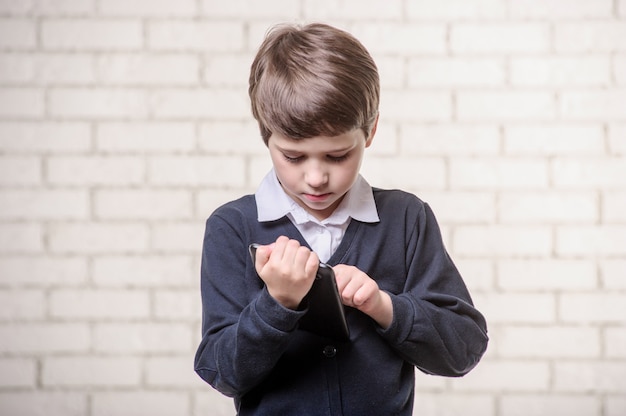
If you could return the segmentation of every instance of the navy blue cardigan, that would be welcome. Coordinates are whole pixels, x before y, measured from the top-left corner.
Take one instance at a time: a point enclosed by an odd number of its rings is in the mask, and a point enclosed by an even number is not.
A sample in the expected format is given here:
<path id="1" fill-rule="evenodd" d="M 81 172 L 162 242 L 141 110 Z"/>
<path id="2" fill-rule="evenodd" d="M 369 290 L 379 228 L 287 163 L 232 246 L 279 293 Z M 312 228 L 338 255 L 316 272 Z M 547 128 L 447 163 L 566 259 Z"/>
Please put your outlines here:
<path id="1" fill-rule="evenodd" d="M 203 247 L 201 271 L 202 318 L 202 339 L 195 358 L 195 370 L 203 379 L 225 395 L 233 397 L 239 415 L 359 415 L 411 415 L 414 395 L 414 366 L 426 373 L 447 376 L 461 376 L 473 369 L 485 351 L 488 340 L 485 319 L 474 307 L 467 289 L 444 247 L 438 225 L 430 207 L 412 194 L 373 188 L 374 196 L 380 219 L 380 223 L 363 223 L 352 220 L 340 245 L 327 263 L 354 265 L 376 280 L 380 288 L 391 295 L 394 315 L 392 325 L 384 331 L 370 318 L 356 309 L 345 308 L 351 336 L 350 342 L 340 343 L 298 329 L 298 322 L 304 312 L 286 309 L 273 300 L 257 275 L 247 249 L 250 243 L 270 244 L 283 234 L 306 245 L 305 240 L 288 218 L 262 223 L 258 223 L 254 195 L 248 195 L 218 208 L 207 220 Z"/>

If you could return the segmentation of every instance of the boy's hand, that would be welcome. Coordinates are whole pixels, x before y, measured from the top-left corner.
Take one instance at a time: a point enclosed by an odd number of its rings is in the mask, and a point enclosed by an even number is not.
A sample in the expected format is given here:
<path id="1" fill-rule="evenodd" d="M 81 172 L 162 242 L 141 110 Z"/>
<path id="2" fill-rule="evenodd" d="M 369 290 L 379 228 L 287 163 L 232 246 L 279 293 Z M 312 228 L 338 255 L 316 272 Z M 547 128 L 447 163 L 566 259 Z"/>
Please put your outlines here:
<path id="1" fill-rule="evenodd" d="M 388 328 L 391 324 L 393 317 L 393 310 L 390 295 L 379 289 L 377 283 L 366 274 L 354 266 L 340 265 L 333 267 L 336 278 L 338 289 L 344 305 L 353 307 L 368 315 L 378 323 L 384 329 Z"/>
<path id="2" fill-rule="evenodd" d="M 255 267 L 260 278 L 264 281 L 271 296 L 282 305 L 291 309 L 296 309 L 313 284 L 320 260 L 316 254 L 300 244 L 297 240 L 291 240 L 281 235 L 272 245 L 259 246 L 256 251 Z"/>

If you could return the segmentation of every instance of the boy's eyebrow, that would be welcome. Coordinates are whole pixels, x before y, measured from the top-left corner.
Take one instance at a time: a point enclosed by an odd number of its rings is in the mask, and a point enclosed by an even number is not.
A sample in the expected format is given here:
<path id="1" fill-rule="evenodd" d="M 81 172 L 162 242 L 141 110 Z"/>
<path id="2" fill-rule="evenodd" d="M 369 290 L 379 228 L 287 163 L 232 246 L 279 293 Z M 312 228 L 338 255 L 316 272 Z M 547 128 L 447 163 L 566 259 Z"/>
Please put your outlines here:
<path id="1" fill-rule="evenodd" d="M 351 151 L 356 145 L 352 146 L 352 145 L 349 146 L 336 149 L 332 149 L 328 151 L 327 151 L 323 153 L 338 153 Z M 295 152 L 293 153 L 301 152 L 301 150 L 285 147 L 278 145 L 275 144 L 275 146 L 279 151 L 284 152 Z"/>

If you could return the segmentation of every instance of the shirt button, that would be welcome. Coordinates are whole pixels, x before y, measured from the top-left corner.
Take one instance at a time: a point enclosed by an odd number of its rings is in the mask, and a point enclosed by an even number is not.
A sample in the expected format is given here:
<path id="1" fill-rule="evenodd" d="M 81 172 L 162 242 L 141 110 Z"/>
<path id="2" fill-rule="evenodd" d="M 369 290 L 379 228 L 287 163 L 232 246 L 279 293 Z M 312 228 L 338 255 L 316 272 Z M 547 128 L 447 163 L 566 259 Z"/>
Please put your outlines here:
<path id="1" fill-rule="evenodd" d="M 336 347 L 335 347 L 331 345 L 328 345 L 324 347 L 322 351 L 323 355 L 328 358 L 332 358 L 336 356 L 337 351 Z"/>

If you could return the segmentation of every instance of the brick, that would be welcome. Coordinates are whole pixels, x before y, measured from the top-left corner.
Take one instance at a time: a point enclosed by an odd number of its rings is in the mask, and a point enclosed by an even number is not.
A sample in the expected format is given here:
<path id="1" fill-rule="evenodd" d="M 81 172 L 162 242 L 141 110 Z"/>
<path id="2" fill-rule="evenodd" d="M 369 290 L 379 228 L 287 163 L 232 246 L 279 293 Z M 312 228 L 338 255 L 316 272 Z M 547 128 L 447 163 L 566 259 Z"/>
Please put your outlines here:
<path id="1" fill-rule="evenodd" d="M 598 328 L 551 326 L 543 327 L 517 326 L 515 327 L 503 327 L 495 340 L 499 356 L 506 358 L 553 358 L 557 359 L 572 358 L 599 358 L 601 350 L 600 341 L 600 332 Z"/>
<path id="2" fill-rule="evenodd" d="M 37 43 L 37 27 L 35 21 L 27 19 L 9 18 L 0 18 L 0 49 L 31 49 L 36 47 Z"/>
<path id="3" fill-rule="evenodd" d="M 611 85 L 611 72 L 610 57 L 604 56 L 560 57 L 527 57 L 513 58 L 510 63 L 511 81 L 512 85 L 529 86 L 544 86 L 548 87 L 563 86 L 594 86 L 605 87 Z"/>
<path id="4" fill-rule="evenodd" d="M 9 190 L 3 191 L 0 195 L 0 219 L 19 219 L 36 220 L 59 219 L 86 219 L 89 214 L 89 196 L 86 191 L 60 190 L 51 190 L 40 189 L 36 190 Z"/>
<path id="5" fill-rule="evenodd" d="M 607 190 L 622 189 L 626 188 L 626 158 L 622 157 L 600 157 L 572 158 L 565 157 L 554 159 L 551 164 L 551 174 L 554 185 L 558 188 L 581 189 L 596 189 Z"/>
<path id="6" fill-rule="evenodd" d="M 124 17 L 129 16 L 142 18 L 147 17 L 194 17 L 198 11 L 194 0 L 179 0 L 175 1 L 167 0 L 137 0 L 130 2 L 122 0 L 108 0 L 99 5 L 99 13 L 106 16 Z"/>
<path id="7" fill-rule="evenodd" d="M 213 18 L 224 18 L 222 17 L 242 19 L 246 20 L 250 18 L 255 19 L 261 18 L 280 19 L 290 19 L 301 14 L 299 3 L 288 0 L 271 0 L 265 1 L 261 4 L 253 0 L 235 0 L 225 3 L 219 0 L 201 0 L 201 10 L 203 15 Z"/>
<path id="8" fill-rule="evenodd" d="M 54 53 L 47 54 L 37 53 L 13 53 L 9 54 L 0 54 L 0 82 L 15 84 L 25 84 L 25 83 L 42 85 L 63 84 L 85 84 L 94 82 L 93 60 L 91 56 L 85 55 Z M 68 68 L 72 68 L 71 72 Z"/>
<path id="9" fill-rule="evenodd" d="M 37 416 L 45 415 L 82 416 L 88 414 L 88 403 L 87 394 L 75 392 L 58 392 L 40 391 L 8 391 L 0 392 L 0 400 L 2 410 L 6 415 Z"/>
<path id="10" fill-rule="evenodd" d="M 369 158 L 364 161 L 361 171 L 371 185 L 386 188 L 401 188 L 410 191 L 414 191 L 424 189 L 433 189 L 440 190 L 444 188 L 446 184 L 446 166 L 444 160 L 440 158 L 430 157 L 417 158 L 399 157 L 392 158 Z M 398 175 L 398 172 L 412 172 L 412 175 Z"/>
<path id="11" fill-rule="evenodd" d="M 195 146 L 195 129 L 193 123 L 179 122 L 142 122 L 110 122 L 98 123 L 96 131 L 96 148 L 102 152 L 124 153 L 128 152 L 137 153 L 153 153 L 187 152 L 193 150 Z"/>
<path id="12" fill-rule="evenodd" d="M 350 32 L 361 41 L 366 48 L 374 55 L 379 54 L 399 54 L 403 55 L 428 54 L 443 55 L 446 51 L 446 28 L 444 24 L 438 24 L 426 23 L 418 25 L 413 25 L 405 23 L 391 22 L 373 22 L 369 21 L 356 23 L 352 26 Z"/>
<path id="13" fill-rule="evenodd" d="M 188 287 L 197 282 L 197 276 L 190 257 L 177 255 L 161 255 L 157 256 L 99 256 L 93 260 L 93 281 L 100 287 L 117 287 L 121 288 L 128 287 L 153 287 L 157 288 L 164 287 L 174 288 L 179 287 Z"/>
<path id="14" fill-rule="evenodd" d="M 41 21 L 41 36 L 43 48 L 47 50 L 88 51 L 98 50 L 102 51 L 121 50 L 137 50 L 143 46 L 143 37 L 142 24 L 139 20 L 71 19 L 49 19 Z"/>
<path id="15" fill-rule="evenodd" d="M 610 124 L 608 132 L 609 147 L 611 154 L 615 155 L 619 155 L 623 156 L 626 155 L 626 124 Z"/>
<path id="16" fill-rule="evenodd" d="M 599 21 L 575 22 L 557 22 L 554 27 L 554 46 L 557 53 L 571 52 L 582 53 L 586 52 L 603 53 L 619 52 L 626 50 L 626 23 L 617 20 L 609 21 L 597 20 Z"/>
<path id="17" fill-rule="evenodd" d="M 151 247 L 157 251 L 165 251 L 170 254 L 179 253 L 196 255 L 200 253 L 201 249 L 204 232 L 204 221 L 195 221 L 197 222 L 162 223 L 153 225 L 152 230 L 152 234 Z"/>
<path id="18" fill-rule="evenodd" d="M 94 332 L 94 341 L 96 352 L 119 354 L 137 354 L 189 352 L 192 348 L 192 337 L 190 325 L 156 323 L 116 324 L 100 323 L 95 325 Z"/>
<path id="19" fill-rule="evenodd" d="M 93 395 L 92 414 L 94 416 L 123 415 L 130 416 L 142 416 L 148 414 L 156 416 L 179 415 L 188 415 L 190 411 L 190 403 L 187 393 L 182 391 L 137 391 L 127 392 L 120 391 L 116 392 L 100 392 Z"/>
<path id="20" fill-rule="evenodd" d="M 192 186 L 201 185 L 224 186 L 242 186 L 245 181 L 245 160 L 241 157 L 234 156 L 222 157 L 200 156 L 164 156 L 152 158 L 149 162 L 148 171 L 148 180 L 150 184 L 167 185 L 181 185 Z"/>
<path id="21" fill-rule="evenodd" d="M 493 125 L 462 124 L 446 125 L 404 124 L 400 130 L 400 150 L 402 154 L 415 155 L 436 155 L 440 156 L 463 155 L 495 155 L 499 153 L 500 143 L 500 134 L 498 128 Z"/>
<path id="22" fill-rule="evenodd" d="M 0 352 L 14 354 L 35 354 L 74 353 L 85 352 L 91 347 L 91 338 L 89 326 L 86 324 L 46 322 L 44 323 L 13 323 L 4 325 L 0 325 Z"/>
<path id="23" fill-rule="evenodd" d="M 244 54 L 230 54 L 226 55 L 220 54 L 210 54 L 205 57 L 202 73 L 202 79 L 205 85 L 212 87 L 232 87 L 247 88 L 250 68 L 254 55 L 250 53 Z"/>
<path id="24" fill-rule="evenodd" d="M 36 385 L 37 370 L 36 361 L 33 359 L 11 358 L 0 358 L 0 389 L 13 388 L 34 388 Z M 5 412 L 3 397 L 0 392 L 0 408 Z"/>
<path id="25" fill-rule="evenodd" d="M 406 3 L 406 14 L 409 18 L 416 19 L 434 19 L 447 21 L 451 20 L 484 19 L 488 19 L 503 18 L 507 16 L 506 3 L 500 0 L 475 0 L 470 3 L 462 0 L 445 0 L 434 3 L 427 0 L 414 0 Z"/>
<path id="26" fill-rule="evenodd" d="M 134 185 L 144 182 L 145 173 L 145 163 L 143 158 L 131 156 L 56 156 L 48 158 L 47 171 L 47 178 L 50 183 L 57 185 Z"/>
<path id="27" fill-rule="evenodd" d="M 457 93 L 456 112 L 458 119 L 462 121 L 482 121 L 491 122 L 495 120 L 504 121 L 522 121 L 552 120 L 556 113 L 556 102 L 553 92 L 510 90 L 508 91 L 462 91 Z"/>
<path id="28" fill-rule="evenodd" d="M 207 118 L 238 120 L 249 119 L 250 115 L 249 102 L 245 89 L 161 89 L 153 91 L 150 98 L 152 113 L 158 118 L 190 119 Z"/>
<path id="29" fill-rule="evenodd" d="M 452 117 L 452 102 L 451 97 L 448 93 L 440 92 L 423 91 L 418 93 L 405 90 L 403 91 L 387 91 L 381 97 L 381 113 L 387 115 L 387 121 L 418 122 L 426 122 L 449 121 Z"/>
<path id="30" fill-rule="evenodd" d="M 446 392 L 447 393 L 429 393 L 417 392 L 415 400 L 419 409 L 419 415 L 424 416 L 451 415 L 462 414 L 488 416 L 492 416 L 496 414 L 493 398 L 485 394 L 458 394 Z"/>
<path id="31" fill-rule="evenodd" d="M 502 323 L 515 324 L 540 324 L 554 323 L 556 316 L 556 310 L 557 306 L 553 295 L 545 294 L 520 294 L 508 293 L 504 294 L 492 293 L 487 294 L 477 293 L 473 295 L 475 305 L 485 316 L 491 325 Z"/>
<path id="32" fill-rule="evenodd" d="M 626 106 L 622 106 L 626 99 L 626 90 L 614 89 L 616 90 L 587 90 L 577 91 L 571 90 L 565 91 L 561 94 L 559 106 L 559 113 L 565 119 L 599 121 L 626 118 Z"/>
<path id="33" fill-rule="evenodd" d="M 200 66 L 198 58 L 191 55 L 175 54 L 108 54 L 98 56 L 95 61 L 97 79 L 100 84 L 113 85 L 130 85 L 151 86 L 178 85 L 182 86 L 189 85 L 197 85 L 199 80 L 198 74 Z"/>
<path id="34" fill-rule="evenodd" d="M 38 118 L 44 116 L 44 103 L 45 99 L 43 90 L 36 88 L 12 88 L 0 87 L 0 117 L 6 118 L 23 119 Z"/>
<path id="35" fill-rule="evenodd" d="M 197 290 L 186 291 L 160 290 L 155 292 L 154 297 L 154 314 L 158 319 L 170 321 L 175 320 L 181 320 L 197 322 L 202 315 L 200 301 Z M 198 280 L 199 272 L 194 274 L 194 284 Z"/>
<path id="36" fill-rule="evenodd" d="M 80 223 L 54 224 L 49 227 L 48 243 L 51 251 L 55 253 L 72 254 L 93 254 L 142 253 L 146 251 L 148 247 L 149 231 L 147 225 L 132 223 L 100 223 L 78 222 Z"/>
<path id="37" fill-rule="evenodd" d="M 587 226 L 583 225 L 565 226 L 557 228 L 555 245 L 557 254 L 567 256 L 622 256 L 626 254 L 626 225 Z"/>
<path id="38" fill-rule="evenodd" d="M 539 159 L 529 158 L 504 158 L 487 157 L 483 158 L 455 158 L 450 161 L 450 187 L 456 190 L 466 189 L 483 191 L 487 189 L 509 190 L 538 189 L 547 189 L 548 183 L 548 166 L 546 162 Z"/>
<path id="39" fill-rule="evenodd" d="M 49 98 L 50 114 L 67 119 L 73 118 L 82 120 L 87 119 L 105 120 L 118 118 L 131 119 L 144 118 L 148 116 L 148 97 L 146 91 L 137 89 L 71 88 L 57 88 L 50 91 Z"/>
<path id="40" fill-rule="evenodd" d="M 402 89 L 406 84 L 406 80 L 408 77 L 406 67 L 405 59 L 397 56 L 379 55 L 374 57 L 378 69 L 381 87 L 381 90 L 386 91 L 396 89 Z"/>
<path id="41" fill-rule="evenodd" d="M 626 358 L 626 327 L 610 327 L 605 329 L 603 338 L 604 342 L 606 356 L 609 358 L 619 358 L 623 359 Z"/>
<path id="42" fill-rule="evenodd" d="M 83 152 L 89 149 L 91 145 L 91 136 L 89 124 L 80 122 L 68 123 L 44 122 L 40 123 L 26 122 L 0 122 L 0 151 L 14 154 L 31 153 L 35 154 L 42 153 L 50 154 L 63 153 Z M 33 164 L 38 162 L 30 162 Z"/>
<path id="43" fill-rule="evenodd" d="M 578 155 L 582 156 L 597 155 L 604 155 L 605 149 L 605 142 L 604 131 L 601 125 L 597 124 L 538 124 L 526 123 L 522 125 L 507 125 L 504 130 L 504 150 L 506 154 L 517 155 L 532 155 L 551 156 Z"/>
<path id="44" fill-rule="evenodd" d="M 88 275 L 86 258 L 80 257 L 68 257 L 58 258 L 48 257 L 14 256 L 10 257 L 0 258 L 0 286 L 9 287 L 38 287 L 45 288 L 53 286 L 76 286 L 86 283 Z"/>
<path id="45" fill-rule="evenodd" d="M 485 360 L 470 373 L 462 378 L 453 380 L 452 385 L 453 391 L 476 392 L 527 392 L 544 391 L 548 389 L 550 377 L 550 363 L 541 361 L 513 360 L 489 361 Z M 515 373 L 515 377 L 510 376 Z"/>
<path id="46" fill-rule="evenodd" d="M 13 15 L 11 16 L 26 15 L 32 8 L 32 0 L 27 2 L 27 1 L 16 2 L 5 0 L 0 2 L 0 13 L 4 15 Z"/>
<path id="47" fill-rule="evenodd" d="M 39 290 L 6 290 L 0 289 L 0 321 L 19 321 L 43 319 L 46 313 L 45 307 L 46 307 L 45 295 L 43 291 Z"/>
<path id="48" fill-rule="evenodd" d="M 0 155 L 0 186 L 9 186 L 40 185 L 42 177 L 42 163 L 40 157 L 22 156 L 4 156 Z"/>
<path id="49" fill-rule="evenodd" d="M 199 148 L 203 151 L 212 154 L 236 154 L 240 155 L 245 154 L 266 155 L 268 151 L 261 138 L 257 122 L 241 122 L 215 121 L 217 122 L 204 123 L 200 126 L 199 141 Z"/>
<path id="50" fill-rule="evenodd" d="M 626 86 L 626 56 L 619 55 L 613 57 L 613 64 L 612 68 L 615 79 L 616 84 L 619 86 Z"/>
<path id="51" fill-rule="evenodd" d="M 468 87 L 501 86 L 506 82 L 506 67 L 503 59 L 485 58 L 430 58 L 422 57 L 409 59 L 408 66 L 408 87 L 441 87 L 445 88 Z"/>
<path id="52" fill-rule="evenodd" d="M 568 223 L 572 224 L 595 223 L 599 217 L 599 200 L 594 192 L 560 192 L 554 191 L 532 192 L 514 192 L 504 192 L 499 196 L 498 217 L 502 223 L 551 224 L 559 224 Z"/>
<path id="53" fill-rule="evenodd" d="M 626 410 L 626 397 L 620 396 L 610 396 L 605 399 L 605 412 L 604 416 L 620 416 L 624 414 Z M 624 11 L 623 15 L 626 15 L 626 3 L 622 8 Z"/>
<path id="54" fill-rule="evenodd" d="M 39 224 L 27 223 L 0 223 L 0 254 L 24 254 L 41 253 L 44 248 L 43 240 L 44 236 L 43 228 Z"/>
<path id="55" fill-rule="evenodd" d="M 150 50 L 169 51 L 221 52 L 242 51 L 244 46 L 244 27 L 243 23 L 233 21 L 227 22 L 200 20 L 185 21 L 177 20 L 148 21 L 147 28 L 147 43 Z"/>
<path id="56" fill-rule="evenodd" d="M 29 5 L 30 13 L 36 16 L 83 16 L 91 13 L 95 13 L 96 9 L 95 0 L 64 0 L 60 1 L 38 0 L 32 0 L 32 4 Z"/>
<path id="57" fill-rule="evenodd" d="M 148 386 L 159 388 L 185 387 L 190 388 L 207 386 L 202 379 L 193 372 L 189 370 L 189 359 L 187 355 L 182 356 L 164 357 L 149 357 L 146 361 L 146 382 Z"/>
<path id="58" fill-rule="evenodd" d="M 626 322 L 626 295 L 614 293 L 605 293 L 589 292 L 587 293 L 569 293 L 561 295 L 559 306 L 559 315 L 562 320 L 566 322 L 587 323 L 622 323 Z"/>
<path id="59" fill-rule="evenodd" d="M 533 225 L 525 226 L 506 226 L 460 226 L 455 229 L 452 240 L 453 251 L 458 255 L 507 257 L 512 256 L 547 256 L 552 252 L 553 236 L 549 226 L 542 227 Z"/>
<path id="60" fill-rule="evenodd" d="M 602 196 L 602 220 L 607 223 L 626 223 L 626 192 L 605 192 Z"/>
<path id="61" fill-rule="evenodd" d="M 42 384 L 46 387 L 72 387 L 76 388 L 93 387 L 135 387 L 139 385 L 141 377 L 141 363 L 140 358 L 122 357 L 71 356 L 73 357 L 48 357 L 43 359 L 42 374 Z"/>
<path id="62" fill-rule="evenodd" d="M 450 48 L 453 53 L 526 53 L 547 52 L 550 47 L 550 29 L 547 23 L 484 23 L 480 24 L 474 23 L 460 23 L 452 25 L 450 33 Z"/>
<path id="63" fill-rule="evenodd" d="M 498 287 L 508 293 L 516 291 L 556 291 L 565 288 L 570 291 L 581 291 L 597 289 L 597 272 L 595 263 L 591 260 L 584 259 L 576 260 L 563 260 L 557 259 L 529 260 L 502 260 L 497 262 L 497 278 Z"/>
<path id="64" fill-rule="evenodd" d="M 403 15 L 403 2 L 400 0 L 392 0 L 384 3 L 374 0 L 348 0 L 344 1 L 333 1 L 327 2 L 305 1 L 303 5 L 303 16 L 308 20 L 324 21 L 330 19 L 364 20 L 365 19 L 400 19 Z"/>
<path id="65" fill-rule="evenodd" d="M 495 197 L 492 193 L 472 192 L 448 192 L 427 191 L 420 192 L 418 196 L 430 204 L 436 214 L 438 220 L 443 224 L 482 224 L 494 222 L 496 217 L 496 201 Z M 463 210 L 458 208 L 463 206 Z"/>
<path id="66" fill-rule="evenodd" d="M 94 199 L 95 216 L 100 219 L 135 219 L 139 220 L 180 219 L 189 219 L 192 215 L 193 205 L 191 192 L 183 190 L 137 190 L 119 189 L 117 190 L 100 190 L 95 192 Z"/>
<path id="67" fill-rule="evenodd" d="M 580 393 L 584 392 L 611 393 L 622 393 L 626 392 L 626 386 L 623 382 L 626 376 L 626 363 L 617 361 L 559 361 L 554 364 L 554 390 L 557 392 L 576 392 Z"/>
<path id="68" fill-rule="evenodd" d="M 504 416 L 535 416 L 558 415 L 572 415 L 601 416 L 600 404 L 597 397 L 560 394 L 551 393 L 550 395 L 538 394 L 519 394 L 505 395 L 500 398 L 499 415 Z"/>
<path id="69" fill-rule="evenodd" d="M 51 292 L 49 299 L 50 314 L 54 317 L 63 318 L 99 319 L 147 318 L 150 314 L 150 302 L 149 295 L 146 291 L 132 290 L 121 291 L 121 290 L 59 289 Z"/>
<path id="70" fill-rule="evenodd" d="M 512 0 L 510 3 L 510 13 L 513 18 L 529 19 L 541 19 L 543 18 L 564 20 L 571 19 L 610 18 L 612 17 L 613 8 L 611 0 L 579 0 L 575 1 L 563 0 Z"/>
<path id="71" fill-rule="evenodd" d="M 603 287 L 609 289 L 626 289 L 626 279 L 624 279 L 624 270 L 626 270 L 626 259 L 605 259 L 599 261 L 600 267 L 600 271 Z"/>

